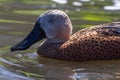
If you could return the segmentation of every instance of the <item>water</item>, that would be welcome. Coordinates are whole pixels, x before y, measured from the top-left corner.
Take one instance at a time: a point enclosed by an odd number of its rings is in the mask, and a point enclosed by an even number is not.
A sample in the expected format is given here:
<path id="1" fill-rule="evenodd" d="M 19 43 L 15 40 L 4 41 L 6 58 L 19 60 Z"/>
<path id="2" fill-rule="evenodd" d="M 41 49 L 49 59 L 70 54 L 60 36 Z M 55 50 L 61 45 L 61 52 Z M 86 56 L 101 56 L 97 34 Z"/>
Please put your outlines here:
<path id="1" fill-rule="evenodd" d="M 73 23 L 74 28 L 74 32 L 77 31 L 82 28 L 88 27 L 92 25 L 101 24 L 107 22 L 115 21 L 119 21 L 120 20 L 119 15 L 120 17 L 120 0 L 0 0 L 0 80 L 52 80 L 120 80 L 120 60 L 113 60 L 85 61 L 74 62 L 66 61 L 62 61 L 40 57 L 36 54 L 36 49 L 40 42 L 35 44 L 29 49 L 25 51 L 22 51 L 16 52 L 12 54 L 10 51 L 10 47 L 16 43 L 22 40 L 31 30 L 37 17 L 43 12 L 50 9 L 61 9 L 67 12 L 70 17 Z"/>

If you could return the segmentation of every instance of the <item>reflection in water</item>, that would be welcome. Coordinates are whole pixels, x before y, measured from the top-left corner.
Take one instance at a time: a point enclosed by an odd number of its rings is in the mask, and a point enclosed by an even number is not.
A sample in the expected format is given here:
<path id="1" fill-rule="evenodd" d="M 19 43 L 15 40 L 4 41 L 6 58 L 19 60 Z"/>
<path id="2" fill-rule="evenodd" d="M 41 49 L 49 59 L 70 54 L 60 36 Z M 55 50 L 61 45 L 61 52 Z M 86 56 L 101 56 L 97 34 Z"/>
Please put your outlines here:
<path id="1" fill-rule="evenodd" d="M 81 0 L 79 1 L 85 2 L 89 2 L 91 0 Z"/>
<path id="2" fill-rule="evenodd" d="M 115 79 L 115 77 L 114 76 L 107 73 L 77 73 L 75 76 L 75 78 L 79 80 L 79 79 L 84 80 L 102 80 L 111 79 Z"/>
<path id="3" fill-rule="evenodd" d="M 13 54 L 15 55 L 7 54 L 5 54 L 1 56 L 0 62 L 2 66 L 0 68 L 0 77 L 3 77 L 3 79 L 8 79 L 8 77 L 9 77 L 9 80 L 32 80 L 36 79 L 39 80 L 43 79 L 48 80 L 115 80 L 120 79 L 120 71 L 119 69 L 120 65 L 119 60 L 97 61 L 90 61 L 76 62 L 62 61 L 49 59 L 37 56 L 37 54 L 35 53 L 23 53 L 17 52 Z M 10 57 L 5 57 L 8 55 Z M 9 76 L 7 77 L 5 76 Z M 11 75 L 8 75 L 9 74 Z"/>
<path id="4" fill-rule="evenodd" d="M 3 80 L 34 80 L 20 75 L 18 75 L 14 73 L 9 71 L 9 70 L 2 67 L 0 67 L 0 79 Z"/>
<path id="5" fill-rule="evenodd" d="M 119 60 L 115 60 L 101 61 L 88 61 L 74 62 L 55 60 L 50 59 L 37 56 L 37 54 L 35 53 L 28 53 L 30 51 L 27 51 L 27 53 L 18 52 L 15 52 L 14 55 L 8 54 L 7 53 L 2 55 L 0 59 L 1 66 L 0 69 L 0 77 L 3 77 L 3 79 L 8 79 L 9 78 L 9 80 L 21 80 L 19 79 L 26 80 L 32 80 L 36 79 L 41 80 L 41 79 L 50 80 L 111 80 L 116 79 L 114 80 L 120 79 L 120 71 L 119 69 L 120 65 Z M 9 74 L 11 75 L 8 76 L 8 73 Z M 7 57 L 8 56 L 10 57 Z"/>
<path id="6" fill-rule="evenodd" d="M 60 4 L 66 4 L 67 2 L 67 0 L 51 0 L 53 1 Z"/>
<path id="7" fill-rule="evenodd" d="M 28 34 L 29 30 L 30 32 L 33 27 L 33 24 L 38 16 L 39 16 L 41 12 L 46 11 L 46 9 L 61 9 L 66 11 L 72 20 L 75 32 L 79 29 L 91 26 L 91 25 L 100 24 L 106 22 L 114 21 L 118 21 L 120 20 L 119 16 L 120 16 L 119 12 L 120 8 L 120 0 L 50 0 L 52 1 L 44 0 L 0 0 L 0 11 L 1 9 L 0 16 L 0 79 L 3 80 L 120 80 L 120 65 L 119 60 L 101 61 L 93 61 L 75 62 L 63 61 L 48 59 L 42 57 L 38 57 L 36 53 L 36 49 L 39 44 L 37 44 L 33 45 L 30 49 L 25 51 L 15 52 L 14 54 L 10 54 L 9 49 L 11 45 L 20 41 L 24 36 Z M 112 10 L 116 10 L 117 12 L 118 13 L 110 11 Z M 109 6 L 109 5 L 113 5 L 114 6 Z"/>
<path id="8" fill-rule="evenodd" d="M 113 0 L 113 6 L 105 6 L 104 9 L 107 10 L 120 10 L 120 0 Z"/>
<path id="9" fill-rule="evenodd" d="M 76 6 L 82 6 L 82 3 L 78 2 L 73 2 L 73 5 Z"/>

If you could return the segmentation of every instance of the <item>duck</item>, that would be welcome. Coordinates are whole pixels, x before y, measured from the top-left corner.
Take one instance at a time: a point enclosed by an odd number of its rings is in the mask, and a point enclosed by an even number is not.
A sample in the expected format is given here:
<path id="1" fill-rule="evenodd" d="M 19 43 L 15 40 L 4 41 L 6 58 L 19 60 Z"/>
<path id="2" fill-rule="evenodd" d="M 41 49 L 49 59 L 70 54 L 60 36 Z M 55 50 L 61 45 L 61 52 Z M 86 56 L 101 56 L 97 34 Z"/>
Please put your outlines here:
<path id="1" fill-rule="evenodd" d="M 27 37 L 20 42 L 13 46 L 11 49 L 12 53 L 14 51 L 24 50 L 28 49 L 31 45 L 41 40 L 42 40 L 42 42 L 38 48 L 37 51 L 38 55 L 44 57 L 48 58 L 61 60 L 76 61 L 96 60 L 105 60 L 116 59 L 120 59 L 120 22 L 110 22 L 98 25 L 92 26 L 91 27 L 82 29 L 72 34 L 72 23 L 70 19 L 66 13 L 64 11 L 60 10 L 50 10 L 43 12 L 37 19 L 34 25 L 34 26 L 33 30 L 29 33 Z"/>

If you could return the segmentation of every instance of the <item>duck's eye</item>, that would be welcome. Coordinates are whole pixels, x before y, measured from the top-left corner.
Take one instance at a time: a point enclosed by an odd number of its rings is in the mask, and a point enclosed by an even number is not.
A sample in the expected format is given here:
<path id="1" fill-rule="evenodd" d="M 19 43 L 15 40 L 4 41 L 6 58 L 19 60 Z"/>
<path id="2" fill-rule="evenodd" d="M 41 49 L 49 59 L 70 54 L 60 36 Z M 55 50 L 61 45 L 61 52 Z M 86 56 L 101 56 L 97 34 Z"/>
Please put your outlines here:
<path id="1" fill-rule="evenodd" d="M 55 20 L 52 19 L 48 20 L 48 23 L 53 23 L 54 21 Z"/>
<path id="2" fill-rule="evenodd" d="M 56 17 L 55 15 L 51 15 L 50 17 L 49 15 L 48 22 L 49 23 L 53 23 Z"/>

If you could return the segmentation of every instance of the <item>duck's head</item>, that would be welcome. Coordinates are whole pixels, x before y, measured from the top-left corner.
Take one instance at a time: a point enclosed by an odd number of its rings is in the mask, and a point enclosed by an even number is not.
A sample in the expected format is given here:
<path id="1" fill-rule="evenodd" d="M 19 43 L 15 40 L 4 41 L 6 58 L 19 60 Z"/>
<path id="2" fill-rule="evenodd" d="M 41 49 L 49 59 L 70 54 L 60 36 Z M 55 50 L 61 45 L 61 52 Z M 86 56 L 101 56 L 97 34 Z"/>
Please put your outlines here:
<path id="1" fill-rule="evenodd" d="M 66 13 L 60 10 L 50 10 L 48 11 L 47 11 L 41 14 L 36 21 L 35 25 L 33 29 L 25 39 L 11 48 L 11 51 L 22 50 L 28 49 L 31 45 L 38 41 L 44 39 L 42 38 L 46 38 L 48 42 L 57 43 L 63 42 L 67 41 L 70 37 L 70 36 L 72 33 L 72 24 L 69 18 Z"/>

